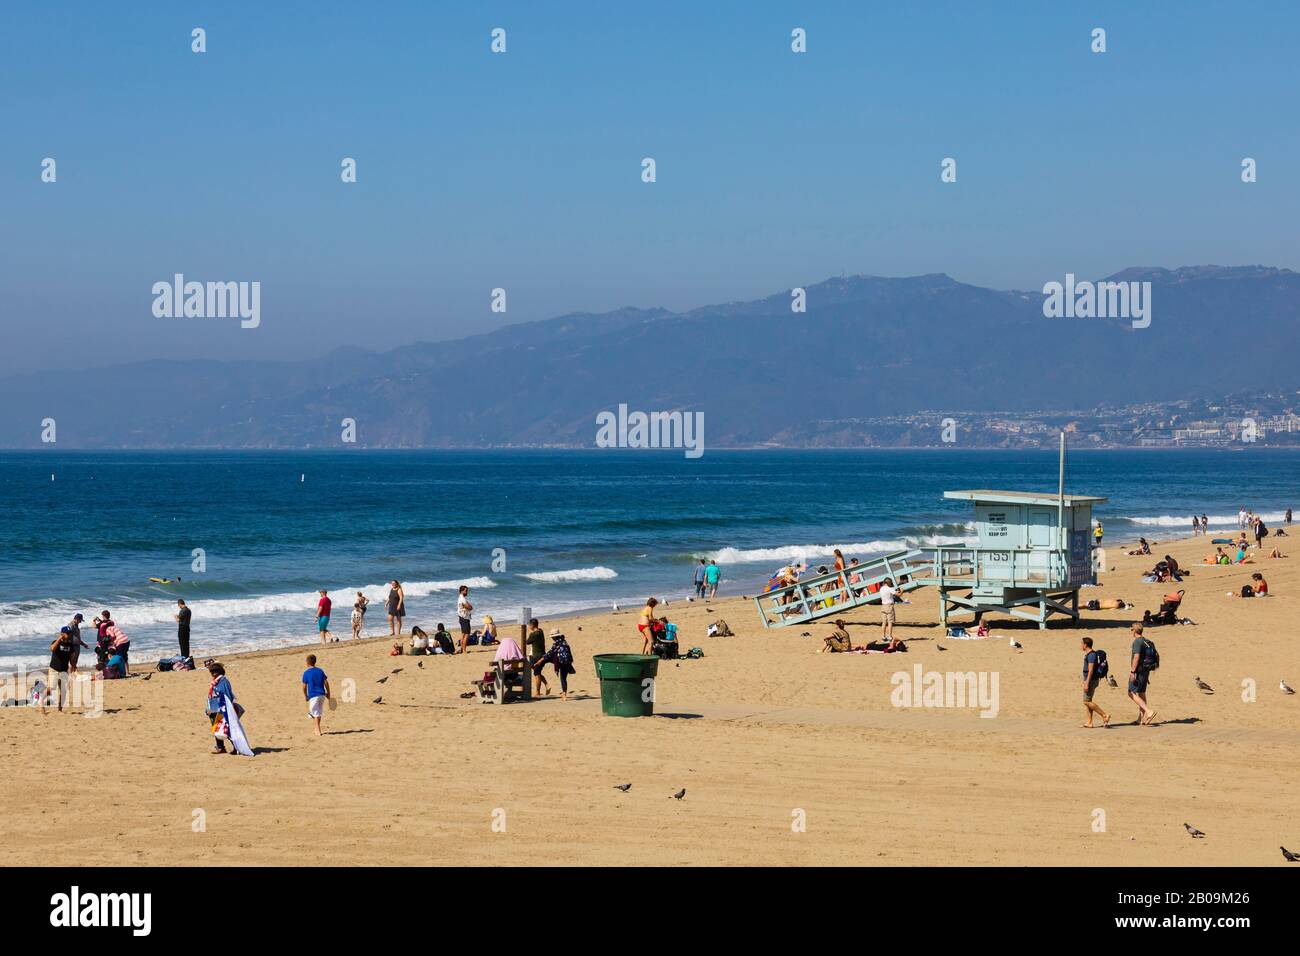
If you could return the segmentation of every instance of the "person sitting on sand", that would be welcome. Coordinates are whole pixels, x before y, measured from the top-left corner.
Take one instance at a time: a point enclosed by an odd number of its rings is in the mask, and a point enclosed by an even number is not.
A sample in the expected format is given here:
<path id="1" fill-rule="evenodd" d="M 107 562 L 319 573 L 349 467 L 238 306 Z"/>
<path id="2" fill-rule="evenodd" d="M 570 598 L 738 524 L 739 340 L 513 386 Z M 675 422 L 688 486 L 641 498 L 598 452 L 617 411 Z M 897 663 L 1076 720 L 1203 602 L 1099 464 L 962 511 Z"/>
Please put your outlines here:
<path id="1" fill-rule="evenodd" d="M 411 628 L 411 639 L 409 653 L 414 656 L 426 655 L 430 653 L 430 638 L 418 625 Z"/>
<path id="2" fill-rule="evenodd" d="M 1275 546 L 1267 557 L 1274 559 L 1284 558 L 1286 556 L 1279 550 L 1281 549 Z"/>
<path id="3" fill-rule="evenodd" d="M 829 636 L 824 638 L 824 645 L 818 653 L 834 653 L 849 652 L 853 650 L 851 639 L 845 628 L 845 623 L 842 619 L 834 621 L 834 628 Z"/>
<path id="4" fill-rule="evenodd" d="M 1129 557 L 1130 556 L 1150 555 L 1152 553 L 1149 544 L 1146 539 L 1141 537 L 1137 548 L 1128 552 Z"/>
<path id="5" fill-rule="evenodd" d="M 483 628 L 479 640 L 480 646 L 485 646 L 494 645 L 499 643 L 497 628 L 491 615 L 485 615 Z"/>
<path id="6" fill-rule="evenodd" d="M 1239 547 L 1239 548 L 1232 563 L 1239 564 L 1252 563 L 1254 562 L 1247 559 L 1247 553 L 1245 547 Z"/>
<path id="7" fill-rule="evenodd" d="M 637 628 L 643 637 L 642 655 L 647 655 L 651 654 L 654 624 L 657 619 L 654 610 L 658 603 L 657 598 L 651 596 L 641 610 Z"/>
<path id="8" fill-rule="evenodd" d="M 435 633 L 433 637 L 433 643 L 445 654 L 451 655 L 456 653 L 455 645 L 450 634 L 445 627 L 443 623 L 439 622 L 436 627 Z"/>
<path id="9" fill-rule="evenodd" d="M 1229 596 L 1242 598 L 1261 597 L 1268 596 L 1268 584 L 1261 573 L 1257 572 L 1252 574 L 1252 583 L 1242 587 L 1240 592 L 1232 592 Z"/>

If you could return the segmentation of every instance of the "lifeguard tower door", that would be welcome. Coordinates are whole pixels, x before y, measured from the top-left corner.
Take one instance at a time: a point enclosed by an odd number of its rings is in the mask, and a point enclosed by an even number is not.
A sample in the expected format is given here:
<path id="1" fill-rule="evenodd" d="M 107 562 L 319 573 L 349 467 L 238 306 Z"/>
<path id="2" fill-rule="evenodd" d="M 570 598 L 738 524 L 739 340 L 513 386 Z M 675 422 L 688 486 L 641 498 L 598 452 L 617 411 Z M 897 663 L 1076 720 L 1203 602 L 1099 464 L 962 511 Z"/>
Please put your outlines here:
<path id="1" fill-rule="evenodd" d="M 1028 557 L 1028 570 L 1031 580 L 1048 580 L 1050 576 L 1052 550 L 1055 545 L 1054 536 L 1056 521 L 1056 512 L 1050 509 L 1030 507 L 1027 512 L 1028 526 L 1028 537 L 1027 546 L 1030 550 Z"/>

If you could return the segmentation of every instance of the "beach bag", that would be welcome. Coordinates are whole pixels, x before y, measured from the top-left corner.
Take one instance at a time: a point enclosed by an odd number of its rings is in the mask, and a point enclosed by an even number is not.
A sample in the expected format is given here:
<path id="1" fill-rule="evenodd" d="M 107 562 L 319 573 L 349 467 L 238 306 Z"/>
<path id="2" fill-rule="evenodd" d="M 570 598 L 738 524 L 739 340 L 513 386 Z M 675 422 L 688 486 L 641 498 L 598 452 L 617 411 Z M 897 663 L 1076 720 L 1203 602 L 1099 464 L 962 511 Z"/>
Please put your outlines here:
<path id="1" fill-rule="evenodd" d="M 966 628 L 962 627 L 950 627 L 947 631 L 947 636 L 955 638 L 963 638 L 967 636 Z"/>
<path id="2" fill-rule="evenodd" d="M 1140 666 L 1143 671 L 1149 672 L 1158 669 L 1160 665 L 1160 658 L 1158 650 L 1153 641 L 1144 638 L 1144 642 Z"/>
<path id="3" fill-rule="evenodd" d="M 160 672 L 169 672 L 173 669 L 175 658 L 162 658 L 157 663 L 157 670 Z"/>
<path id="4" fill-rule="evenodd" d="M 697 647 L 693 647 L 686 653 L 685 657 L 688 659 L 699 659 L 705 656 L 702 648 Z"/>
<path id="5" fill-rule="evenodd" d="M 1107 653 L 1103 650 L 1098 649 L 1094 652 L 1097 658 L 1095 666 L 1094 677 L 1099 678 L 1106 678 L 1109 674 Z"/>
<path id="6" fill-rule="evenodd" d="M 178 658 L 172 669 L 175 671 L 191 671 L 195 670 L 195 665 L 192 657 Z"/>
<path id="7" fill-rule="evenodd" d="M 1255 593 L 1253 587 L 1250 585 L 1242 585 L 1240 592 L 1240 596 L 1243 598 L 1255 597 Z"/>
<path id="8" fill-rule="evenodd" d="M 1086 608 L 1091 611 L 1095 611 L 1100 609 L 1100 602 L 1096 599 L 1092 599 L 1087 602 Z"/>
<path id="9" fill-rule="evenodd" d="M 734 635 L 725 620 L 719 619 L 710 627 L 710 636 L 730 637 Z"/>

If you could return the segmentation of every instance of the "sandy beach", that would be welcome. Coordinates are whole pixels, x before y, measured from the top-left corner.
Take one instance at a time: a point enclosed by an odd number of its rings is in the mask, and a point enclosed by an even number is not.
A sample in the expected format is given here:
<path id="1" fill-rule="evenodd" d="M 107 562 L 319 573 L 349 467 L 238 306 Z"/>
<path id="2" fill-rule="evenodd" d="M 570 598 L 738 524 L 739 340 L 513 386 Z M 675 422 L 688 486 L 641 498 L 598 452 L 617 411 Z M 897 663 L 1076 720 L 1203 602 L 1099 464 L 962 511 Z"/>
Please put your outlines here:
<path id="1" fill-rule="evenodd" d="M 1158 726 L 1138 728 L 1123 690 L 1101 686 L 1096 700 L 1114 716 L 1111 729 L 1081 729 L 1079 637 L 1087 635 L 1108 652 L 1121 685 L 1127 668 L 1128 625 L 1173 586 L 1138 582 L 1154 559 L 1124 556 L 1128 542 L 1107 541 L 1109 567 L 1081 598 L 1123 597 L 1138 610 L 1087 612 L 1081 625 L 1037 626 L 993 617 L 988 641 L 947 640 L 938 625 L 937 594 L 921 588 L 899 612 L 899 631 L 910 651 L 892 655 L 817 654 L 829 624 L 764 630 L 749 599 L 669 605 L 684 647 L 702 646 L 705 658 L 661 664 L 654 719 L 602 717 L 591 659 L 595 653 L 639 651 L 635 607 L 562 620 L 577 657 L 576 698 L 492 707 L 458 697 L 492 660 L 489 649 L 458 657 L 390 658 L 388 637 L 224 657 L 257 757 L 214 757 L 204 712 L 207 672 L 163 673 L 106 683 L 103 717 L 20 708 L 0 710 L 0 803 L 11 846 L 33 848 L 22 861 L 64 865 L 770 864 L 1281 865 L 1280 844 L 1300 850 L 1300 796 L 1292 792 L 1300 753 L 1300 697 L 1281 693 L 1279 679 L 1300 687 L 1294 632 L 1300 577 L 1300 537 L 1277 539 L 1289 557 L 1240 567 L 1202 567 L 1207 538 L 1155 545 L 1191 568 L 1183 610 L 1197 625 L 1151 629 L 1164 659 L 1149 691 Z M 892 674 L 923 670 L 997 673 L 1000 693 L 997 717 L 983 719 L 974 708 L 899 708 L 891 704 Z M 338 697 L 355 686 L 354 700 L 325 713 L 325 737 L 314 737 L 298 682 L 308 652 L 316 652 Z M 1254 570 L 1264 572 L 1274 596 L 1256 601 L 1230 598 Z M 848 614 L 855 643 L 878 635 L 878 609 Z M 725 617 L 736 637 L 706 638 L 707 623 Z M 1184 821 L 1206 831 L 1205 839 L 1189 839 Z M 1197 675 L 1215 688 L 1212 697 L 1194 687 Z M 1255 681 L 1257 700 L 1242 699 L 1247 680 Z M 209 656 L 196 629 L 194 657 Z"/>

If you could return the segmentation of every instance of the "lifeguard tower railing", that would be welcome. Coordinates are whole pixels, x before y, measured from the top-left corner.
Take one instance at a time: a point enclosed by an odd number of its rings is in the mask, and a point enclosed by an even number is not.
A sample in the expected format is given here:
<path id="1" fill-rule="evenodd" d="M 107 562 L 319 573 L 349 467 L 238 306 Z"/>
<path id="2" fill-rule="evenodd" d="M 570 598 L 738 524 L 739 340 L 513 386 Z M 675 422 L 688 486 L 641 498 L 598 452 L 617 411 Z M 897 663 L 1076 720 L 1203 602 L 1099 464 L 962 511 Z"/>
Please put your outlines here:
<path id="1" fill-rule="evenodd" d="M 879 584 L 891 577 L 900 591 L 908 592 L 927 585 L 939 588 L 946 596 L 948 591 L 971 588 L 971 601 L 979 601 L 980 594 L 988 595 L 990 605 L 1002 600 L 1008 589 L 1044 592 L 1076 587 L 1084 581 L 1072 581 L 1067 553 L 1059 549 L 958 546 L 936 546 L 895 552 L 846 569 L 804 578 L 793 584 L 768 591 L 753 598 L 766 628 L 804 623 L 859 607 L 879 603 Z M 946 621 L 947 603 L 942 604 Z"/>
<path id="2" fill-rule="evenodd" d="M 922 550 L 910 549 L 892 553 L 846 569 L 803 578 L 794 584 L 774 589 L 756 596 L 754 600 L 766 628 L 803 623 L 880 601 L 879 584 L 890 577 L 901 590 L 908 591 L 920 586 L 919 576 L 927 576 L 933 567 Z"/>

